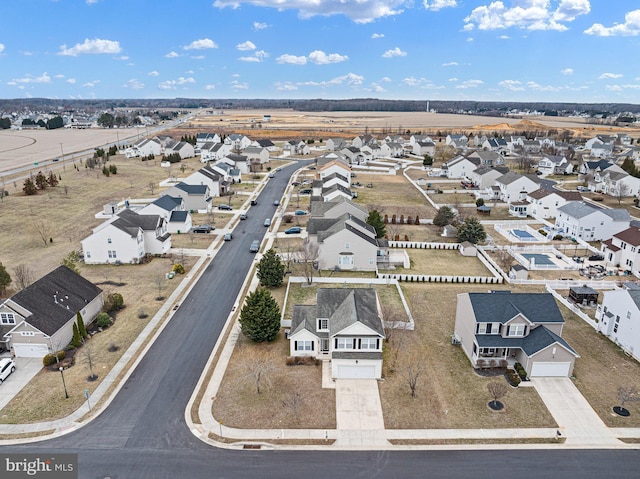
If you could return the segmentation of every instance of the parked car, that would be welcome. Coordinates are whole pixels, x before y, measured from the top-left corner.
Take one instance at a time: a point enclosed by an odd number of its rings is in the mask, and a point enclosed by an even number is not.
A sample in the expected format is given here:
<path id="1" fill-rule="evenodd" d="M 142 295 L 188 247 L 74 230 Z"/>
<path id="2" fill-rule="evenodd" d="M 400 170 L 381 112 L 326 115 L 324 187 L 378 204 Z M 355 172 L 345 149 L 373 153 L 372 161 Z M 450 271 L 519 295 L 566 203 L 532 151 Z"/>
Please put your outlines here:
<path id="1" fill-rule="evenodd" d="M 291 184 L 294 186 L 299 186 L 300 184 L 300 182 L 298 181 L 293 181 Z"/>
<path id="2" fill-rule="evenodd" d="M 577 186 L 577 191 L 582 192 L 589 192 L 592 190 L 588 187 L 582 186 Z"/>
<path id="3" fill-rule="evenodd" d="M 301 232 L 301 228 L 297 226 L 296 226 L 288 228 L 283 232 L 286 234 L 297 234 Z"/>
<path id="4" fill-rule="evenodd" d="M 191 232 L 194 233 L 209 233 L 214 230 L 215 230 L 215 226 L 206 224 L 205 224 L 197 226 L 193 227 L 192 226 Z"/>
<path id="5" fill-rule="evenodd" d="M 4 358 L 0 360 L 0 383 L 4 381 L 9 375 L 15 371 L 15 364 L 13 360 L 9 358 Z"/>
<path id="6" fill-rule="evenodd" d="M 308 185 L 312 183 L 312 181 L 308 179 L 305 179 L 302 183 L 302 185 Z"/>
<path id="7" fill-rule="evenodd" d="M 264 226 L 267 227 L 271 226 L 271 220 L 270 218 L 266 218 L 264 222 Z"/>
<path id="8" fill-rule="evenodd" d="M 218 207 L 219 210 L 232 210 L 233 208 L 228 204 L 219 204 Z"/>
<path id="9" fill-rule="evenodd" d="M 225 234 L 223 238 L 225 242 L 226 241 L 231 241 L 233 237 L 232 233 L 229 232 Z"/>
<path id="10" fill-rule="evenodd" d="M 55 162 L 57 162 L 61 160 L 58 158 L 53 158 L 52 161 Z"/>
<path id="11" fill-rule="evenodd" d="M 256 253 L 259 251 L 260 247 L 260 241 L 258 240 L 254 240 L 251 245 L 250 248 L 250 252 L 255 253 Z"/>
<path id="12" fill-rule="evenodd" d="M 300 189 L 300 194 L 304 195 L 308 195 L 312 194 L 312 189 L 302 189 L 301 191 Z"/>
<path id="13" fill-rule="evenodd" d="M 279 172 L 281 171 L 281 167 L 277 167 L 279 168 L 275 168 L 277 169 L 274 171 Z"/>
<path id="14" fill-rule="evenodd" d="M 307 215 L 309 214 L 308 211 L 304 210 L 296 210 L 295 213 L 295 215 L 299 216 L 303 215 Z"/>
<path id="15" fill-rule="evenodd" d="M 316 167 L 314 166 L 309 166 L 308 169 L 311 170 L 316 170 Z"/>
<path id="16" fill-rule="evenodd" d="M 274 178 L 275 176 L 274 172 L 270 172 L 268 175 L 269 178 Z"/>
<path id="17" fill-rule="evenodd" d="M 251 205 L 253 206 L 257 205 L 257 198 L 253 198 L 251 201 Z"/>
<path id="18" fill-rule="evenodd" d="M 280 201 L 279 200 L 275 200 L 273 204 L 275 205 L 273 206 L 278 206 L 280 205 Z"/>
<path id="19" fill-rule="evenodd" d="M 241 220 L 245 220 L 247 219 L 247 215 L 243 213 L 244 214 L 240 214 L 239 219 Z"/>

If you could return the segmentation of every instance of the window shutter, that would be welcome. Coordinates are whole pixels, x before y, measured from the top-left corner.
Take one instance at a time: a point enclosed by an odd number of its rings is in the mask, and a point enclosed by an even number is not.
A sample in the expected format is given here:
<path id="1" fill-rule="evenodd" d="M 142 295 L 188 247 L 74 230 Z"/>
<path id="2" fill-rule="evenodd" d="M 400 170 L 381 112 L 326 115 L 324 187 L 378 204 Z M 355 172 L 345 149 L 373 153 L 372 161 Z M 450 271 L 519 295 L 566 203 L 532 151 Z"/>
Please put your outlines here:
<path id="1" fill-rule="evenodd" d="M 526 336 L 527 334 L 528 327 L 525 325 L 524 327 L 523 336 Z"/>
<path id="2" fill-rule="evenodd" d="M 294 350 L 296 350 L 297 352 L 298 348 L 298 341 L 294 341 Z"/>
<path id="3" fill-rule="evenodd" d="M 362 349 L 362 339 L 356 339 L 357 349 Z"/>
<path id="4" fill-rule="evenodd" d="M 379 337 L 376 341 L 376 349 L 380 349 L 380 340 Z"/>
<path id="5" fill-rule="evenodd" d="M 315 341 L 311 341 L 311 351 L 314 351 L 315 343 Z"/>
<path id="6" fill-rule="evenodd" d="M 481 323 L 476 323 L 476 334 L 479 334 L 480 324 Z"/>
<path id="7" fill-rule="evenodd" d="M 338 349 L 338 338 L 335 338 L 334 341 L 335 346 L 333 347 L 336 349 Z"/>
<path id="8" fill-rule="evenodd" d="M 507 326 L 507 330 L 506 335 L 509 336 L 511 326 L 509 326 L 511 325 Z"/>
<path id="9" fill-rule="evenodd" d="M 357 349 L 357 341 L 358 341 L 355 337 L 353 340 L 353 343 L 352 347 L 353 349 Z"/>

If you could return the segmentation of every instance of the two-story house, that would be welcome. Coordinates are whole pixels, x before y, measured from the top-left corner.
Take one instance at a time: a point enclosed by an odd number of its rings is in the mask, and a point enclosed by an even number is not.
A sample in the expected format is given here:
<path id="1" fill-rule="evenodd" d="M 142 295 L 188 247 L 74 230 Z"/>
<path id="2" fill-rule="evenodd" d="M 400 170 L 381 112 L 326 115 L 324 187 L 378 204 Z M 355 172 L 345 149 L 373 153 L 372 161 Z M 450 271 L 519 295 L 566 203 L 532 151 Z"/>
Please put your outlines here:
<path id="1" fill-rule="evenodd" d="M 607 239 L 629 227 L 631 217 L 626 209 L 607 209 L 597 208 L 584 202 L 577 202 L 573 201 L 557 208 L 557 214 L 555 223 L 555 227 L 564 237 L 572 237 L 584 239 L 586 241 L 602 241 Z"/>
<path id="2" fill-rule="evenodd" d="M 508 291 L 493 291 L 486 293 L 458 293 L 454 335 L 454 340 L 459 343 L 474 368 L 486 368 L 499 366 L 503 362 L 513 365 L 514 362 L 519 362 L 530 377 L 568 377 L 572 374 L 575 361 L 579 356 L 576 352 L 561 336 L 564 323 L 564 319 L 553 296 L 548 293 L 512 293 Z"/>
<path id="3" fill-rule="evenodd" d="M 467 158 L 463 156 L 457 156 L 443 165 L 442 169 L 446 174 L 447 178 L 452 179 L 467 179 L 471 180 L 471 173 L 480 166 L 480 159 L 475 159 Z"/>
<path id="4" fill-rule="evenodd" d="M 508 204 L 514 201 L 523 201 L 527 194 L 539 188 L 539 179 L 534 178 L 510 171 L 495 180 L 495 184 L 500 190 L 499 196 L 501 200 Z"/>
<path id="5" fill-rule="evenodd" d="M 557 208 L 563 206 L 571 201 L 582 201 L 582 197 L 580 193 L 576 191 L 571 191 L 549 190 L 541 188 L 528 193 L 526 200 L 529 202 L 528 214 L 534 217 L 544 219 L 555 218 L 557 215 Z"/>
<path id="6" fill-rule="evenodd" d="M 376 290 L 372 288 L 318 288 L 315 305 L 293 305 L 291 327 L 289 336 L 291 356 L 310 356 L 331 361 L 331 376 L 335 379 L 380 379 L 382 375 L 382 349 L 385 336 L 381 308 Z"/>
<path id="7" fill-rule="evenodd" d="M 615 234 L 609 239 L 602 242 L 601 251 L 608 266 L 613 267 L 620 268 L 626 271 L 630 271 L 635 276 L 640 277 L 640 229 L 632 226 L 620 232 Z"/>
<path id="8" fill-rule="evenodd" d="M 165 196 L 174 197 L 178 197 L 182 199 L 184 203 L 184 209 L 190 212 L 194 212 L 211 209 L 211 193 L 208 185 L 192 185 L 182 182 L 181 182 L 164 191 Z"/>
<path id="9" fill-rule="evenodd" d="M 598 331 L 605 335 L 626 352 L 640 361 L 640 287 L 636 283 L 628 282 L 623 284 L 622 289 L 604 291 L 602 303 L 598 307 L 596 313 L 596 319 L 598 319 Z"/>

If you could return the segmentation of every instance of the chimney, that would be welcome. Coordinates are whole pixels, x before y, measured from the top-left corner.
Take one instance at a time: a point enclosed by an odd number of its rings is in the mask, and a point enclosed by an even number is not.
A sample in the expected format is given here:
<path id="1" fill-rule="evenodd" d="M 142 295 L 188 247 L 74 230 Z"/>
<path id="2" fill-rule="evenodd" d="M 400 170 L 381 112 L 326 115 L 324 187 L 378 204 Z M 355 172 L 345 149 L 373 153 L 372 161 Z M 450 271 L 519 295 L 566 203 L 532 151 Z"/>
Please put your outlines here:
<path id="1" fill-rule="evenodd" d="M 54 303 L 57 304 L 58 304 L 57 297 L 57 293 L 58 292 L 54 293 L 53 297 L 54 299 Z"/>

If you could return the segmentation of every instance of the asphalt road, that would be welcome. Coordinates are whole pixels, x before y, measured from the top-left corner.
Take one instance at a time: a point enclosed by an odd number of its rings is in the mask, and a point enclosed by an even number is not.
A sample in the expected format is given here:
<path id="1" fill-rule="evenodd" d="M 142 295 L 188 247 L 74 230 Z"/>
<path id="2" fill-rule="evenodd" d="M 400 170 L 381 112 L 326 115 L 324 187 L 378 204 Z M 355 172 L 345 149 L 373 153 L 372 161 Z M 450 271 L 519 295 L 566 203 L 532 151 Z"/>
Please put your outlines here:
<path id="1" fill-rule="evenodd" d="M 556 450 L 552 451 L 511 450 L 467 451 L 364 451 L 360 452 L 272 451 L 232 451 L 213 448 L 198 440 L 188 429 L 184 420 L 185 408 L 225 322 L 255 255 L 249 252 L 249 245 L 255 239 L 261 239 L 266 231 L 262 221 L 274 213 L 273 201 L 281 197 L 290 174 L 297 166 L 286 167 L 270 180 L 249 213 L 249 219 L 240 223 L 233 240 L 224 245 L 109 407 L 97 418 L 86 426 L 60 438 L 22 446 L 3 447 L 1 452 L 37 452 L 48 453 L 77 452 L 79 456 L 79 478 L 141 479 L 182 478 L 324 478 L 331 477 L 376 478 L 439 477 L 454 478 L 471 477 L 514 478 L 524 479 L 544 477 L 581 478 L 637 477 L 640 466 L 640 452 L 615 450 L 595 451 Z"/>

